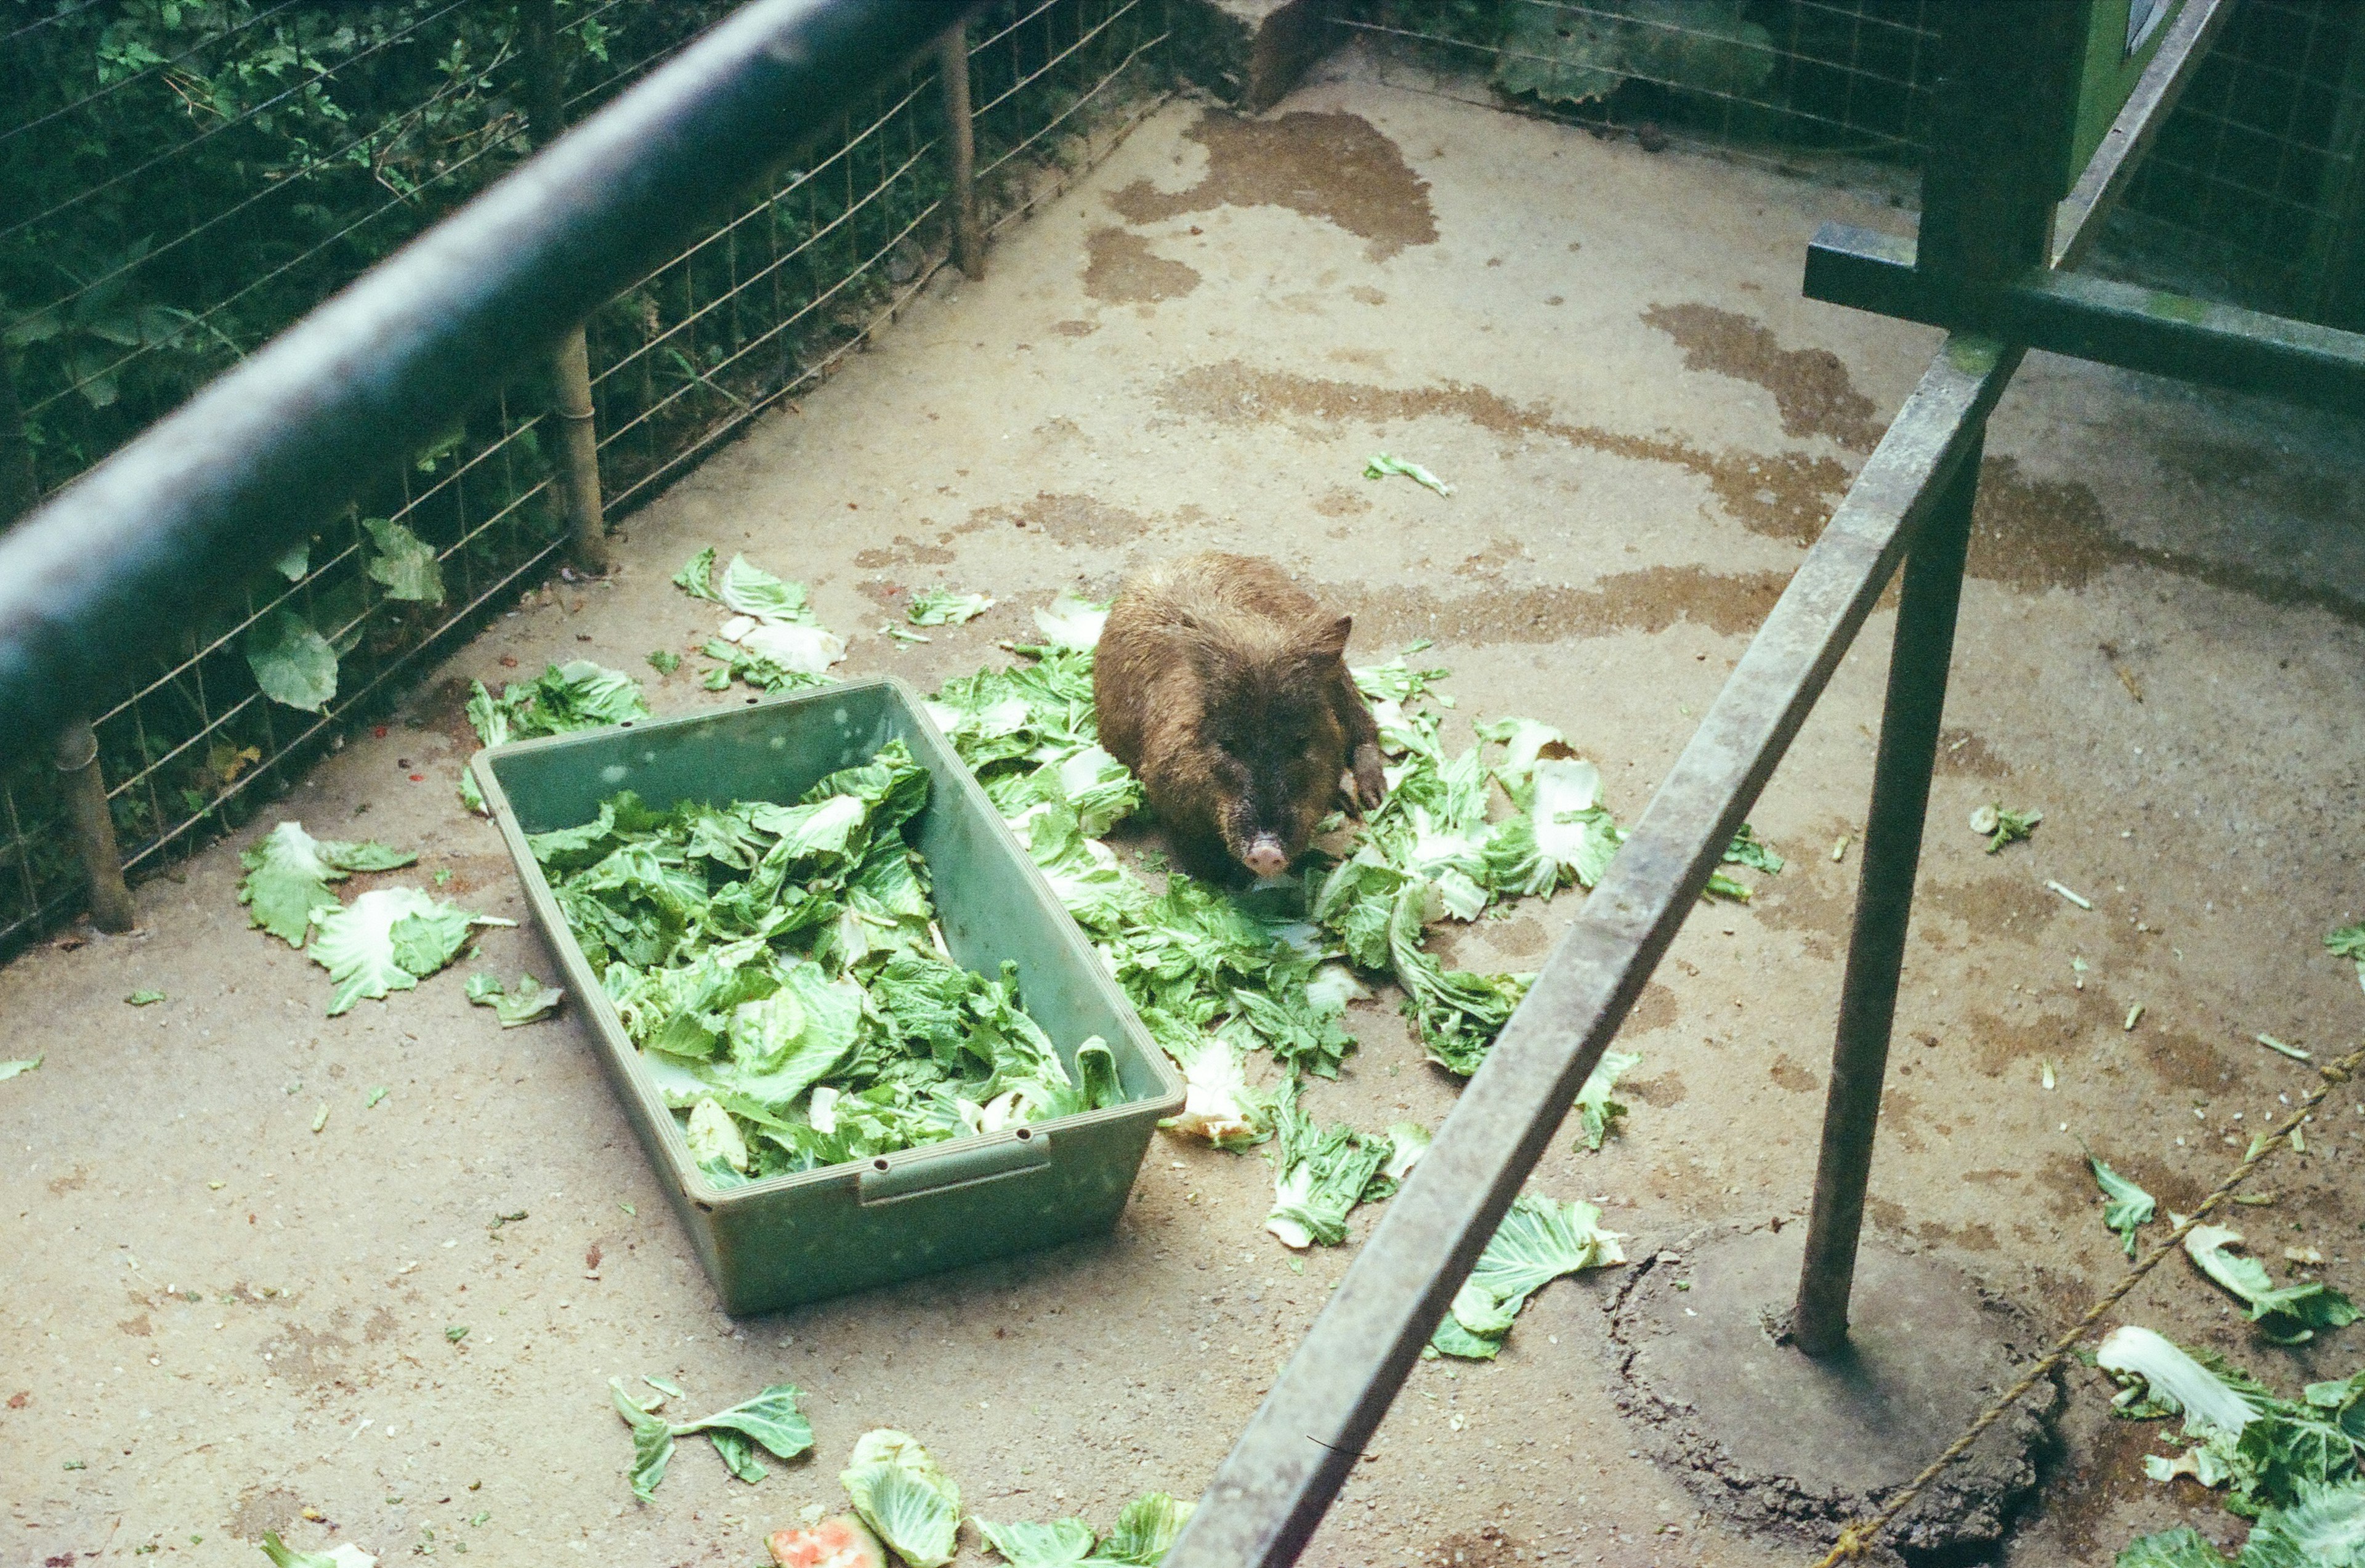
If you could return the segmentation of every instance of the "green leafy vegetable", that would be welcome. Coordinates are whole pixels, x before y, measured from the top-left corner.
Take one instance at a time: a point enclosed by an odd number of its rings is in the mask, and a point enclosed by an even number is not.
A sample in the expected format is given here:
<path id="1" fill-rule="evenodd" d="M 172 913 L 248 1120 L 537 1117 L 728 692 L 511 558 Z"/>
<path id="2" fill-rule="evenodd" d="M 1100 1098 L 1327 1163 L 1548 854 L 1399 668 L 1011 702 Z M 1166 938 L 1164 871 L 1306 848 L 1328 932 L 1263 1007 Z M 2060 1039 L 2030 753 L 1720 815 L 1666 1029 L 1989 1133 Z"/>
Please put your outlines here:
<path id="1" fill-rule="evenodd" d="M 1017 1568 L 1157 1568 L 1192 1513 L 1192 1505 L 1162 1493 L 1149 1493 L 1128 1503 L 1105 1538 L 1098 1537 L 1090 1522 L 1081 1518 L 1063 1518 L 1046 1525 L 1018 1523 L 996 1525 L 981 1517 L 971 1519 L 993 1551 Z"/>
<path id="2" fill-rule="evenodd" d="M 363 998 L 384 1000 L 392 991 L 415 989 L 418 981 L 443 968 L 467 941 L 472 928 L 516 924 L 512 921 L 469 913 L 411 887 L 374 889 L 358 896 L 350 905 L 315 910 L 311 957 L 329 972 L 336 989 L 328 1011 L 331 1017 L 343 1014 Z"/>
<path id="3" fill-rule="evenodd" d="M 1051 647 L 1073 653 L 1090 654 L 1096 646 L 1106 621 L 1108 606 L 1093 603 L 1071 593 L 1059 594 L 1048 610 L 1038 609 L 1033 612 L 1037 625 Z"/>
<path id="4" fill-rule="evenodd" d="M 545 987 L 530 974 L 521 976 L 515 985 L 505 988 L 496 974 L 471 975 L 464 989 L 470 1003 L 493 1006 L 501 1028 L 521 1026 L 554 1014 L 566 995 L 562 988 Z"/>
<path id="5" fill-rule="evenodd" d="M 549 666 L 536 680 L 510 682 L 497 698 L 480 682 L 474 682 L 465 712 L 481 742 L 488 746 L 518 740 L 599 728 L 650 716 L 640 685 L 625 674 L 586 660 Z M 471 773 L 464 772 L 460 790 L 464 804 L 481 813 L 487 808 Z"/>
<path id="6" fill-rule="evenodd" d="M 443 604 L 445 595 L 437 552 L 401 523 L 372 517 L 362 521 L 376 549 L 365 566 L 366 576 L 383 587 L 389 599 L 432 604 Z"/>
<path id="7" fill-rule="evenodd" d="M 1977 808 L 1970 815 L 1969 825 L 1973 832 L 1990 838 L 1988 852 L 1994 855 L 2010 844 L 2031 838 L 2034 828 L 2043 821 L 2043 812 L 2036 811 L 2016 812 L 2004 808 L 2000 801 Z"/>
<path id="8" fill-rule="evenodd" d="M 28 1058 L 0 1060 L 0 1081 L 38 1070 L 45 1059 L 45 1052 Z"/>
<path id="9" fill-rule="evenodd" d="M 128 1004 L 136 1007 L 142 1007 L 164 1002 L 168 998 L 163 991 L 146 989 L 140 989 L 129 993 L 124 999 Z"/>
<path id="10" fill-rule="evenodd" d="M 336 649 L 297 611 L 281 607 L 263 615 L 248 630 L 243 641 L 244 655 L 262 692 L 272 700 L 304 711 L 319 712 L 337 691 L 338 656 Z"/>
<path id="11" fill-rule="evenodd" d="M 690 558 L 671 578 L 673 583 L 696 598 L 712 600 L 717 597 L 712 586 L 711 578 L 716 553 L 712 546 L 708 546 Z"/>
<path id="12" fill-rule="evenodd" d="M 1259 1143 L 1272 1134 L 1270 1100 L 1251 1088 L 1247 1081 L 1241 1050 L 1236 1043 L 1218 1035 L 1172 1039 L 1166 1047 L 1185 1074 L 1186 1098 L 1182 1113 L 1160 1122 L 1163 1128 L 1205 1138 L 1217 1148 L 1240 1148 Z"/>
<path id="13" fill-rule="evenodd" d="M 1383 1199 L 1393 1192 L 1395 1183 L 1381 1173 L 1395 1151 L 1392 1137 L 1370 1137 L 1343 1124 L 1320 1128 L 1298 1109 L 1295 1080 L 1286 1083 L 1274 1106 L 1276 1187 L 1275 1201 L 1265 1227 L 1289 1248 L 1300 1249 L 1317 1243 L 1332 1247 L 1345 1240 L 1347 1216 L 1360 1203 Z"/>
<path id="14" fill-rule="evenodd" d="M 1381 479 L 1392 476 L 1406 476 L 1441 496 L 1451 497 L 1453 488 L 1420 465 L 1398 458 L 1383 452 L 1367 460 L 1362 476 L 1369 479 Z"/>
<path id="15" fill-rule="evenodd" d="M 2317 1329 L 2340 1327 L 2357 1320 L 2359 1312 L 2348 1297 L 2317 1280 L 2276 1288 L 2259 1260 L 2230 1250 L 2243 1243 L 2242 1234 L 2228 1227 L 2203 1224 L 2187 1232 L 2183 1247 L 2195 1264 L 2215 1282 L 2243 1301 L 2263 1336 L 2279 1344 L 2298 1344 L 2312 1338 Z"/>
<path id="16" fill-rule="evenodd" d="M 2365 987 L 2365 921 L 2356 924 L 2329 932 L 2323 938 L 2324 946 L 2335 956 L 2349 958 L 2355 961 L 2360 987 Z"/>
<path id="17" fill-rule="evenodd" d="M 880 1428 L 865 1434 L 857 1442 L 840 1478 L 859 1516 L 889 1548 L 913 1568 L 942 1568 L 953 1559 L 961 1507 L 960 1492 L 916 1440 L 900 1431 Z"/>
<path id="18" fill-rule="evenodd" d="M 913 626 L 960 625 L 982 613 L 995 601 L 988 595 L 958 593 L 940 587 L 914 594 L 907 609 L 907 619 Z"/>
<path id="19" fill-rule="evenodd" d="M 1066 1058 L 1020 1005 L 1014 971 L 986 977 L 953 965 L 941 949 L 925 867 L 904 834 L 928 797 L 928 773 L 898 741 L 866 763 L 824 778 L 795 803 L 687 801 L 658 813 L 628 793 L 607 801 L 592 823 L 532 836 L 529 844 L 550 876 L 555 899 L 667 1102 L 681 1116 L 694 1162 L 718 1186 L 802 1170 L 1122 1102 L 1114 1057 L 1101 1040 L 1082 1040 Z"/>
<path id="20" fill-rule="evenodd" d="M 315 909 L 338 903 L 330 883 L 345 879 L 351 872 L 392 869 L 414 863 L 416 854 L 395 850 L 374 841 L 353 843 L 315 840 L 296 821 L 282 822 L 253 848 L 241 853 L 241 863 L 248 869 L 239 887 L 239 901 L 249 907 L 251 923 L 298 949 L 304 946 Z"/>
<path id="21" fill-rule="evenodd" d="M 1015 1568 L 1073 1568 L 1089 1561 L 1098 1538 L 1089 1521 L 1080 1518 L 1062 1518 L 1047 1525 L 1017 1522 L 997 1525 L 980 1516 L 971 1519 L 992 1550 Z"/>
<path id="22" fill-rule="evenodd" d="M 1136 1498 L 1121 1511 L 1110 1533 L 1101 1543 L 1098 1553 L 1105 1562 L 1130 1564 L 1137 1568 L 1157 1568 L 1193 1513 L 1194 1505 L 1161 1492 L 1151 1492 Z"/>
<path id="23" fill-rule="evenodd" d="M 2122 1550 L 2113 1560 L 2114 1568 L 2226 1568 L 2231 1560 L 2225 1558 L 2208 1541 L 2190 1527 L 2180 1528 L 2139 1538 Z"/>
<path id="24" fill-rule="evenodd" d="M 633 1431 L 633 1460 L 629 1474 L 633 1494 L 644 1502 L 652 1500 L 656 1489 L 663 1481 L 673 1451 L 675 1436 L 671 1424 L 654 1415 L 626 1392 L 620 1378 L 610 1378 L 613 1406 Z"/>
<path id="25" fill-rule="evenodd" d="M 1494 1359 L 1519 1312 L 1534 1293 L 1554 1279 L 1585 1270 L 1625 1263 L 1619 1235 L 1599 1228 L 1599 1209 L 1586 1202 L 1560 1202 L 1523 1192 L 1513 1203 L 1430 1341 L 1440 1353 L 1467 1359 Z"/>
<path id="26" fill-rule="evenodd" d="M 2137 1252 L 2136 1230 L 2153 1219 L 2157 1204 L 2152 1195 L 2090 1153 L 2090 1165 L 2103 1194 L 2103 1219 L 2106 1226 L 2121 1237 L 2126 1256 L 2132 1260 Z"/>
<path id="27" fill-rule="evenodd" d="M 753 1454 L 757 1444 L 781 1460 L 792 1459 L 813 1447 L 811 1428 L 798 1408 L 800 1391 L 786 1383 L 768 1386 L 753 1398 L 708 1417 L 675 1425 L 653 1414 L 667 1397 L 683 1397 L 680 1388 L 665 1379 L 643 1378 L 656 1393 L 644 1401 L 628 1393 L 620 1378 L 610 1379 L 613 1405 L 633 1432 L 634 1460 L 631 1476 L 633 1493 L 646 1502 L 664 1478 L 677 1439 L 706 1433 L 727 1468 L 736 1478 L 753 1484 L 768 1473 Z"/>
<path id="28" fill-rule="evenodd" d="M 1784 871 L 1786 862 L 1770 846 L 1756 837 L 1753 828 L 1745 823 L 1741 825 L 1722 858 L 1725 863 L 1745 865 L 1773 876 Z"/>
<path id="29" fill-rule="evenodd" d="M 652 650 L 645 655 L 647 663 L 662 676 L 669 676 L 678 668 L 681 663 L 681 655 L 670 650 Z"/>
<path id="30" fill-rule="evenodd" d="M 1642 1062 L 1640 1054 L 1609 1050 L 1605 1052 L 1579 1092 L 1575 1107 L 1579 1117 L 1579 1138 L 1587 1149 L 1598 1151 L 1612 1123 L 1626 1114 L 1626 1106 L 1609 1097 L 1618 1078 Z"/>
<path id="31" fill-rule="evenodd" d="M 299 1551 L 286 1546 L 276 1533 L 266 1531 L 261 1539 L 260 1548 L 276 1568 L 375 1568 L 378 1559 L 352 1542 L 340 1543 L 325 1552 L 315 1553 Z"/>

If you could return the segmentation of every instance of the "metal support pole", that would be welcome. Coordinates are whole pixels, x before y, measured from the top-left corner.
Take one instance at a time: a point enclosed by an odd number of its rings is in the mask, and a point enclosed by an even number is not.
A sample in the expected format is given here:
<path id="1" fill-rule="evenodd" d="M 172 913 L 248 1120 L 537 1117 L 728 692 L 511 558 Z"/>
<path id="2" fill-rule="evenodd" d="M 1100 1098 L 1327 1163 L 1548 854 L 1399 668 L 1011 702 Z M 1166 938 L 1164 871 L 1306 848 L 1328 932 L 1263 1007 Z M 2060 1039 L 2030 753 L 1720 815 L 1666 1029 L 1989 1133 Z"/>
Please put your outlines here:
<path id="1" fill-rule="evenodd" d="M 1857 906 L 1844 983 L 1815 1192 L 1790 1336 L 1805 1355 L 1821 1357 L 1842 1349 L 1887 1057 L 1951 654 L 1985 427 L 1984 415 L 1966 430 L 1967 451 L 1909 545 L 1864 850 Z M 2090 4 L 2026 6 L 2001 0 L 1961 0 L 1940 12 L 1940 59 L 1916 265 L 1921 275 L 1947 286 L 1995 282 L 2050 262 L 2057 204 L 2072 185 L 2068 158 Z"/>
<path id="2" fill-rule="evenodd" d="M 77 717 L 62 728 L 54 756 L 60 792 L 66 808 L 77 853 L 86 873 L 89 910 L 93 924 L 102 932 L 118 934 L 132 929 L 136 913 L 123 873 L 100 767 L 96 736 L 88 720 Z"/>
<path id="3" fill-rule="evenodd" d="M 938 71 L 943 95 L 943 107 L 950 139 L 952 201 L 951 248 L 953 258 L 969 280 L 982 280 L 985 272 L 983 239 L 978 214 L 974 181 L 974 138 L 966 21 L 955 24 L 943 34 L 938 44 Z"/>
<path id="4" fill-rule="evenodd" d="M 588 340 L 579 322 L 558 342 L 550 362 L 555 413 L 558 421 L 557 481 L 572 541 L 571 557 L 578 570 L 604 577 L 614 566 L 604 521 L 594 409 L 590 392 Z M 564 132 L 563 85 L 552 0 L 525 0 L 521 11 L 527 73 L 528 118 L 532 140 L 537 149 L 546 147 Z"/>
<path id="5" fill-rule="evenodd" d="M 1847 1312 L 1930 786 L 1947 682 L 1984 431 L 1972 433 L 1967 452 L 1907 555 L 1863 853 L 1860 888 L 1844 977 L 1818 1171 L 1791 1336 L 1806 1355 L 1821 1356 L 1839 1350 L 1846 1339 Z"/>

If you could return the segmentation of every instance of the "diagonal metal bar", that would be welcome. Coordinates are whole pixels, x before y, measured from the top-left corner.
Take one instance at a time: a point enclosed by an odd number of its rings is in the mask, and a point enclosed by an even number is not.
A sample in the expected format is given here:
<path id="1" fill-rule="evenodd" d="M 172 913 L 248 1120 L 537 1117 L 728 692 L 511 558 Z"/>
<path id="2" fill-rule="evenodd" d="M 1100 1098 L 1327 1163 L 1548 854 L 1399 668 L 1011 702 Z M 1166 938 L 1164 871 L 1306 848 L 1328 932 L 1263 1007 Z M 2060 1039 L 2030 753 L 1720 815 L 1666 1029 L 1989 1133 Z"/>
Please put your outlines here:
<path id="1" fill-rule="evenodd" d="M 1293 1562 L 1379 1422 L 1441 1315 L 1698 897 L 1723 852 L 1956 468 L 1971 450 L 2021 354 L 1989 341 L 1954 338 L 1901 409 L 1541 974 L 1217 1473 L 1167 1562 L 1170 1568 L 1235 1568 Z"/>
<path id="2" fill-rule="evenodd" d="M 62 714 L 63 703 L 119 668 L 127 654 L 186 622 L 193 599 L 219 597 L 352 495 L 360 480 L 415 448 L 544 356 L 567 330 L 658 262 L 771 162 L 834 122 L 848 95 L 899 70 L 968 7 L 891 0 L 755 0 L 544 152 L 319 308 L 0 538 L 0 740 L 19 748 Z"/>

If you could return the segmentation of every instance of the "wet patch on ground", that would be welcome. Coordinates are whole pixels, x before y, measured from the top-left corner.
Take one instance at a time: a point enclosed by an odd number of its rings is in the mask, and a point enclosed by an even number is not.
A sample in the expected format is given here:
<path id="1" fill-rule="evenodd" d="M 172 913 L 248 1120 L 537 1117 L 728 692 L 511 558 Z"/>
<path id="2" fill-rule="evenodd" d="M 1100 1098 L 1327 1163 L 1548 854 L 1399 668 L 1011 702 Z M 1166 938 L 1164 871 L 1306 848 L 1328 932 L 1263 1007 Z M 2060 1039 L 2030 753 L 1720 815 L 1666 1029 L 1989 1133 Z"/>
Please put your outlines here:
<path id="1" fill-rule="evenodd" d="M 2315 607 L 2350 625 L 2365 627 L 2365 605 L 2326 587 L 2181 551 L 2136 544 L 2113 533 L 2098 495 L 2085 482 L 2031 479 L 2011 456 L 1990 456 L 1982 463 L 1967 572 L 2027 593 L 2052 588 L 2080 588 L 2114 566 L 2145 566 L 2274 605 Z"/>
<path id="2" fill-rule="evenodd" d="M 1223 207 L 1279 206 L 1331 223 L 1366 241 L 1367 257 L 1384 262 L 1409 246 L 1432 244 L 1439 238 L 1428 183 L 1413 173 L 1395 143 L 1357 114 L 1298 111 L 1265 122 L 1222 114 L 1207 114 L 1185 133 L 1206 151 L 1207 171 L 1194 185 L 1179 193 L 1161 192 L 1141 180 L 1111 194 L 1110 206 L 1131 223 L 1141 224 Z"/>
<path id="3" fill-rule="evenodd" d="M 1786 350 L 1767 327 L 1743 315 L 1698 303 L 1652 306 L 1641 319 L 1670 336 L 1684 351 L 1687 370 L 1711 372 L 1757 385 L 1773 395 L 1786 436 L 1824 435 L 1852 451 L 1869 454 L 1885 428 L 1877 420 L 1874 402 L 1855 388 L 1846 365 L 1831 351 L 1818 348 Z"/>
<path id="4" fill-rule="evenodd" d="M 1086 294 L 1104 303 L 1152 304 L 1186 296 L 1198 286 L 1202 274 L 1187 264 L 1155 255 L 1143 237 L 1112 226 L 1093 232 L 1087 242 L 1088 261 L 1082 282 Z"/>
<path id="5" fill-rule="evenodd" d="M 1519 405 L 1486 388 L 1449 381 L 1423 387 L 1397 388 L 1250 368 L 1236 360 L 1193 368 L 1171 377 L 1159 389 L 1158 398 L 1173 414 L 1236 426 L 1252 426 L 1292 416 L 1315 426 L 1356 422 L 1371 425 L 1429 417 L 1460 418 L 1508 442 L 1536 435 L 1605 454 L 1676 466 L 1706 481 L 1728 514 L 1754 532 L 1804 544 L 1817 538 L 1853 475 L 1835 458 L 1796 453 L 1709 452 L 1673 434 L 1643 436 L 1558 420 L 1542 404 Z"/>
<path id="6" fill-rule="evenodd" d="M 1724 575 L 1688 566 L 1651 568 L 1606 577 L 1594 588 L 1562 587 L 1504 588 L 1449 598 L 1425 588 L 1383 588 L 1356 584 L 1326 584 L 1317 591 L 1353 615 L 1360 633 L 1389 641 L 1449 634 L 1459 645 L 1480 646 L 1504 643 L 1548 643 L 1572 636 L 1601 636 L 1621 632 L 1660 633 L 1682 621 L 1727 635 L 1747 634 L 1760 625 L 1789 578 L 1781 573 Z"/>
<path id="7" fill-rule="evenodd" d="M 1155 520 L 1085 495 L 1039 492 L 1031 499 L 1013 506 L 979 509 L 971 513 L 971 524 L 1002 525 L 1036 532 L 1061 545 L 1103 548 L 1131 543 L 1157 526 Z"/>
<path id="8" fill-rule="evenodd" d="M 1967 729 L 1951 728 L 1941 730 L 1933 767 L 1940 774 L 1999 779 L 2011 776 L 2011 765 L 1991 748 L 1986 740 Z"/>

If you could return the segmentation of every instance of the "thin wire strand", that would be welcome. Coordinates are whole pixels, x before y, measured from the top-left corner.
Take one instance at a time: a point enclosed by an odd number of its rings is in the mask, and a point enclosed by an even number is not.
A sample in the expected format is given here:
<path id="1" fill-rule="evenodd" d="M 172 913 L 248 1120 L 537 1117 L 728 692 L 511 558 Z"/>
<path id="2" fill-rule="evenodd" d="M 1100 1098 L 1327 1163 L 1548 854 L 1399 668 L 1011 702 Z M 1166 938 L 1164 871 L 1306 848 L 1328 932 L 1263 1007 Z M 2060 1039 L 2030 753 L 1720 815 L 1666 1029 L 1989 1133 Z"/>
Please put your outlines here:
<path id="1" fill-rule="evenodd" d="M 185 61 L 203 50 L 219 46 L 251 28 L 294 7 L 298 0 L 282 0 L 282 3 L 196 42 L 179 54 L 156 62 L 125 77 L 120 78 L 36 118 L 0 130 L 0 143 L 133 85 Z M 13 32 L 1 41 L 19 36 Z"/>
<path id="2" fill-rule="evenodd" d="M 1844 1528 L 1838 1541 L 1813 1567 L 1832 1568 L 1863 1555 L 1881 1532 L 1911 1505 L 1930 1483 L 1963 1456 L 1985 1431 L 2063 1363 L 2088 1332 L 2184 1241 L 2191 1230 L 2214 1212 L 2262 1161 L 2283 1146 L 2336 1086 L 2348 1082 L 2365 1063 L 2365 1047 L 2323 1066 L 2319 1082 L 2270 1136 L 2251 1148 L 2245 1157 L 2212 1192 L 2109 1291 L 2092 1304 L 2046 1353 L 2031 1365 L 2017 1383 L 1975 1417 L 1964 1431 L 1874 1516 Z"/>

